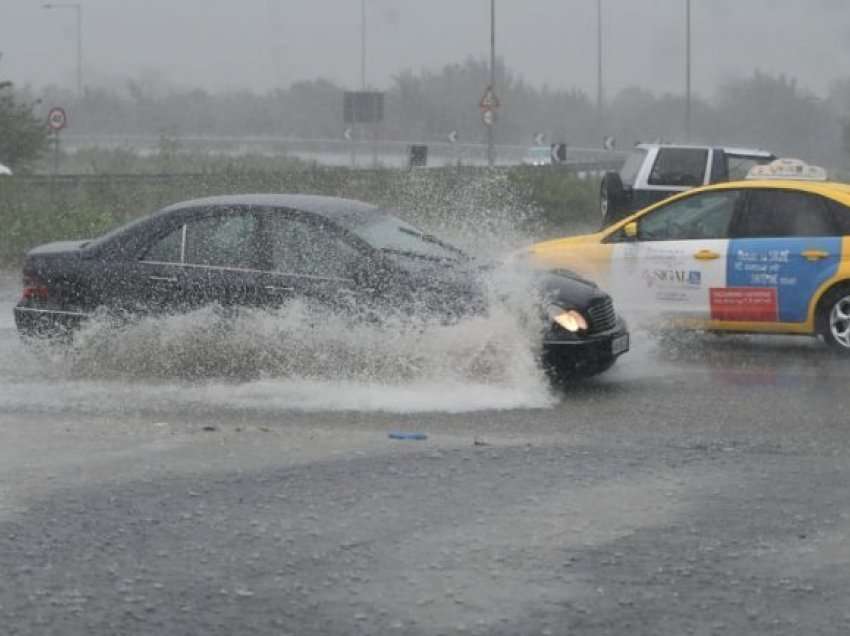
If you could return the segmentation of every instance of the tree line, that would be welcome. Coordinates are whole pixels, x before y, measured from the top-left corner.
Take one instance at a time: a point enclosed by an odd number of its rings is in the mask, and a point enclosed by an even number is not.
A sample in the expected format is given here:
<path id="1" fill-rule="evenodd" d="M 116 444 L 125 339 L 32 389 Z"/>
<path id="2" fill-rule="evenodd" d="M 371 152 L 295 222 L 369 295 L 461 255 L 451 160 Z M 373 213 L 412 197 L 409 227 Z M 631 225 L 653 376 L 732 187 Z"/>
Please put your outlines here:
<path id="1" fill-rule="evenodd" d="M 83 134 L 198 136 L 263 136 L 342 139 L 344 129 L 342 95 L 345 88 L 321 77 L 262 93 L 248 91 L 212 92 L 199 89 L 169 87 L 150 81 L 128 80 L 122 88 L 87 87 L 82 97 L 53 86 L 38 92 L 0 84 L 0 163 L 24 166 L 45 148 L 33 130 L 43 131 L 42 119 L 51 105 L 63 105 L 69 113 L 71 132 Z M 781 155 L 844 167 L 850 156 L 850 79 L 834 83 L 827 97 L 817 97 L 792 78 L 755 72 L 751 76 L 726 82 L 710 98 L 694 97 L 691 140 L 700 143 L 761 147 Z M 501 62 L 497 68 L 497 91 L 502 105 L 496 129 L 497 143 L 532 146 L 535 135 L 541 132 L 547 139 L 577 146 L 600 146 L 603 136 L 613 136 L 621 150 L 643 140 L 684 141 L 684 96 L 655 93 L 635 85 L 613 94 L 600 110 L 586 92 L 531 85 Z M 381 132 L 383 138 L 424 142 L 445 141 L 452 130 L 462 142 L 483 142 L 486 136 L 477 104 L 490 75 L 485 61 L 472 58 L 437 70 L 405 71 L 393 76 L 385 95 L 385 119 Z"/>

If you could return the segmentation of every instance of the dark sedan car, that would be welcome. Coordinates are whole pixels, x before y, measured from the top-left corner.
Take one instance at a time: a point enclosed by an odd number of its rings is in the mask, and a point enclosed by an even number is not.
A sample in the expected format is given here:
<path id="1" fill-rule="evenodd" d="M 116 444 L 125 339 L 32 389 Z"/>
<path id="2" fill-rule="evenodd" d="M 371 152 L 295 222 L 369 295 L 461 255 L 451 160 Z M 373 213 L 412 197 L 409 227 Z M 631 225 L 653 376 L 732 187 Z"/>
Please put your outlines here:
<path id="1" fill-rule="evenodd" d="M 294 297 L 326 304 L 337 311 L 353 312 L 367 320 L 393 312 L 409 315 L 434 315 L 445 321 L 487 311 L 484 281 L 489 269 L 465 255 L 462 251 L 419 230 L 379 208 L 356 201 L 305 195 L 238 195 L 200 199 L 173 205 L 93 240 L 49 243 L 29 251 L 24 264 L 22 297 L 14 311 L 18 330 L 26 336 L 48 336 L 70 332 L 98 309 L 124 315 L 183 312 L 214 303 L 224 306 L 278 307 Z M 566 272 L 530 273 L 542 323 L 542 362 L 549 371 L 561 376 L 590 375 L 604 371 L 629 348 L 629 335 L 609 296 L 590 283 Z"/>

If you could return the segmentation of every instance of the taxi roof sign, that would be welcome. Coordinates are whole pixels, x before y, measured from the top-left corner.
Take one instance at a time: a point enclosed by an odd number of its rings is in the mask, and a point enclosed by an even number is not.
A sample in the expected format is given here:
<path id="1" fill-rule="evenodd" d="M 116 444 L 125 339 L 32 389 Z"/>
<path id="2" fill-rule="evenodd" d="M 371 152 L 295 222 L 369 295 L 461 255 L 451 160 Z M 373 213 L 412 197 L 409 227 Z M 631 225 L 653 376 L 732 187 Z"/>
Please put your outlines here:
<path id="1" fill-rule="evenodd" d="M 777 159 L 768 164 L 754 166 L 749 172 L 746 178 L 752 180 L 794 180 L 817 181 L 827 181 L 828 177 L 825 169 L 821 167 L 810 165 L 801 160 L 785 158 L 787 159 Z"/>

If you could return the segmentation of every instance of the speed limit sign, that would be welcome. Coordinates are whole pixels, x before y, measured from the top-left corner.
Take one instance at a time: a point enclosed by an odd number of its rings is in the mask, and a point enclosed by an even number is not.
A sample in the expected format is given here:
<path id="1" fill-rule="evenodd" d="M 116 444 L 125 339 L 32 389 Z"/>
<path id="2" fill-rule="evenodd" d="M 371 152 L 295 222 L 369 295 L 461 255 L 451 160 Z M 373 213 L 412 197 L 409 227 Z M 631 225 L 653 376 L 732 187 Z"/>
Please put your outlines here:
<path id="1" fill-rule="evenodd" d="M 54 107 L 49 111 L 48 118 L 48 125 L 51 130 L 58 132 L 67 126 L 67 116 L 65 110 L 60 107 Z"/>

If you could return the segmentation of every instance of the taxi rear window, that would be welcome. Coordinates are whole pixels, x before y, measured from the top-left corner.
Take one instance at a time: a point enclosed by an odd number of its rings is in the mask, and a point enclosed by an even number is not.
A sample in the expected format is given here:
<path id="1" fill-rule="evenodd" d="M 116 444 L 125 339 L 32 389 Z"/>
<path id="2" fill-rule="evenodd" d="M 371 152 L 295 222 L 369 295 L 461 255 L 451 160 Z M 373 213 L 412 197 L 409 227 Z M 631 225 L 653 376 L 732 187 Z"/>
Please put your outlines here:
<path id="1" fill-rule="evenodd" d="M 746 211 L 738 221 L 734 234 L 736 238 L 805 237 L 832 236 L 837 233 L 833 211 L 827 206 L 827 199 L 810 193 L 778 189 L 762 189 L 751 191 Z"/>
<path id="2" fill-rule="evenodd" d="M 831 209 L 837 231 L 842 236 L 850 236 L 850 207 L 833 200 L 829 200 L 828 203 Z"/>

